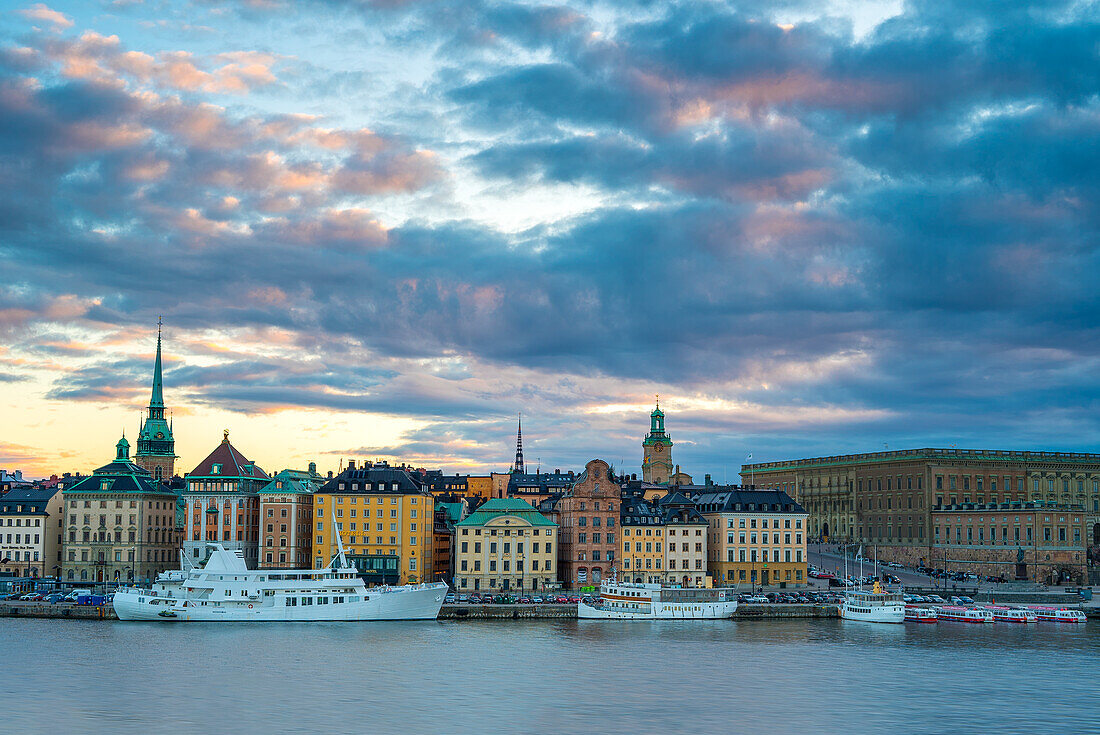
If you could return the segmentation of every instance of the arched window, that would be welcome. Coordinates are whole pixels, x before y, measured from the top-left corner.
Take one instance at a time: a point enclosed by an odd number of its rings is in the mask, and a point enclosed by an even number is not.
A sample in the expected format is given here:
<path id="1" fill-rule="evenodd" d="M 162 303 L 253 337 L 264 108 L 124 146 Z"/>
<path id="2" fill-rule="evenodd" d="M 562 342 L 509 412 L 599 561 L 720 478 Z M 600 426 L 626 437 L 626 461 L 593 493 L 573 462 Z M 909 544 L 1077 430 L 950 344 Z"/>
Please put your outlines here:
<path id="1" fill-rule="evenodd" d="M 71 569 L 67 571 L 67 579 L 69 580 L 73 580 L 75 575 L 74 570 Z"/>
<path id="2" fill-rule="evenodd" d="M 88 577 L 88 573 L 87 570 L 81 570 L 81 574 L 80 577 L 82 581 L 86 581 Z"/>

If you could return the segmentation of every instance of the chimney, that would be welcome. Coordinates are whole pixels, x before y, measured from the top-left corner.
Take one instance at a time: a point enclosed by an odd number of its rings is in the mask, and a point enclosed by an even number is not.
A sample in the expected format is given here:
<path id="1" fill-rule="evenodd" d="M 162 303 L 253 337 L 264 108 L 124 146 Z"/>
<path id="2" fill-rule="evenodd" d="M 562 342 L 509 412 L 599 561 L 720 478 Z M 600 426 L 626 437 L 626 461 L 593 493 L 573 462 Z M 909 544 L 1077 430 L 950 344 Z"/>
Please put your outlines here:
<path id="1" fill-rule="evenodd" d="M 354 459 L 350 459 L 348 463 L 348 470 L 352 470 L 356 469 L 356 462 Z"/>
<path id="2" fill-rule="evenodd" d="M 330 480 L 333 476 L 333 471 L 331 470 L 330 469 L 327 473 L 327 476 Z"/>
<path id="3" fill-rule="evenodd" d="M 705 474 L 705 485 L 708 486 L 712 486 L 712 481 L 711 476 L 708 472 L 708 474 Z"/>
<path id="4" fill-rule="evenodd" d="M 636 473 L 632 473 L 630 477 L 631 477 L 631 480 L 635 481 L 637 480 L 637 476 Z"/>
<path id="5" fill-rule="evenodd" d="M 316 462 L 311 461 L 308 465 L 308 471 L 312 474 L 316 474 L 316 466 L 317 468 Z"/>

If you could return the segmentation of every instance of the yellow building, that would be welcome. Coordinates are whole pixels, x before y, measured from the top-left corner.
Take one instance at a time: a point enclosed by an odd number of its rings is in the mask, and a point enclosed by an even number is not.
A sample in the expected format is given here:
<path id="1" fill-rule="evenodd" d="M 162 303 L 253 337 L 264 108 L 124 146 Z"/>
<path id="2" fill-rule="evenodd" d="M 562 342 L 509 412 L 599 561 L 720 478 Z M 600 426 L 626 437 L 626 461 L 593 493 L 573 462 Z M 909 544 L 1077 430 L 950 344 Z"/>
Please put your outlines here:
<path id="1" fill-rule="evenodd" d="M 337 551 L 336 532 L 340 535 L 348 561 L 357 567 L 368 584 L 403 584 L 424 581 L 432 576 L 434 501 L 428 490 L 404 469 L 392 467 L 385 463 L 365 463 L 359 468 L 352 460 L 346 469 L 323 485 L 314 495 L 314 567 L 320 567 L 328 563 Z"/>
<path id="2" fill-rule="evenodd" d="M 473 513 L 456 524 L 456 562 L 455 581 L 457 589 L 464 592 L 536 592 L 557 587 L 557 525 L 538 512 L 535 508 L 522 499 L 490 499 Z"/>
<path id="3" fill-rule="evenodd" d="M 493 480 L 492 476 L 468 476 L 467 481 L 467 496 L 477 496 L 485 500 L 487 500 L 493 497 Z"/>
<path id="4" fill-rule="evenodd" d="M 663 488 L 664 496 L 654 501 L 648 500 L 649 484 L 630 481 L 621 487 L 621 567 L 620 576 L 624 581 L 656 583 L 686 587 L 709 587 L 707 557 L 707 521 L 696 509 L 694 503 L 681 493 Z"/>
<path id="5" fill-rule="evenodd" d="M 808 513 L 788 495 L 780 491 L 742 490 L 734 486 L 691 486 L 679 488 L 680 492 L 694 501 L 696 508 L 708 522 L 708 556 L 710 572 L 716 585 L 801 586 L 808 583 L 805 529 Z"/>

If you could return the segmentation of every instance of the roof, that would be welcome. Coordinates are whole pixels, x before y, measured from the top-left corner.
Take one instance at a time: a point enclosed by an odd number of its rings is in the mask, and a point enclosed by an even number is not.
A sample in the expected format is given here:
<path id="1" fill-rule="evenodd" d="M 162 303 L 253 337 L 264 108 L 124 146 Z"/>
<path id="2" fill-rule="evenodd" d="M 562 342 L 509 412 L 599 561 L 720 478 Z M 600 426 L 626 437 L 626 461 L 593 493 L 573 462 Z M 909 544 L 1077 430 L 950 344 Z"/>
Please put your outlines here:
<path id="1" fill-rule="evenodd" d="M 15 487 L 3 494 L 0 500 L 0 513 L 20 513 L 25 514 L 30 513 L 34 514 L 45 513 L 46 506 L 58 491 L 56 487 L 47 488 L 27 487 Z M 20 506 L 24 510 L 17 510 Z"/>
<path id="2" fill-rule="evenodd" d="M 781 512 L 806 514 L 805 509 L 786 493 L 778 490 L 745 490 L 738 486 L 696 485 L 692 486 L 680 486 L 679 491 L 693 500 L 699 512 L 753 512 L 766 513 Z"/>
<path id="3" fill-rule="evenodd" d="M 1007 463 L 1100 463 L 1100 453 L 1000 450 L 983 450 L 948 448 L 921 448 L 919 449 L 896 450 L 757 463 L 742 464 L 741 472 L 746 473 L 751 469 L 755 472 L 790 470 L 805 467 L 823 467 L 903 461 L 932 461 L 943 462 L 966 461 L 983 461 Z"/>
<path id="4" fill-rule="evenodd" d="M 462 518 L 462 514 L 464 510 L 464 504 L 460 502 L 456 503 L 441 503 L 437 502 L 435 506 L 437 510 L 442 509 L 448 521 L 455 523 L 459 522 Z"/>
<path id="5" fill-rule="evenodd" d="M 227 431 L 225 436 L 220 444 L 187 475 L 192 478 L 200 477 L 254 479 L 270 479 L 266 472 L 253 462 L 245 457 L 230 443 Z M 212 471 L 215 464 L 220 465 L 220 470 L 216 472 Z"/>
<path id="6" fill-rule="evenodd" d="M 257 492 L 272 494 L 313 494 L 321 485 L 324 479 L 319 475 L 305 471 L 285 469 L 274 475 L 269 483 Z"/>
<path id="7" fill-rule="evenodd" d="M 426 492 L 426 486 L 416 479 L 405 469 L 381 463 L 356 468 L 348 467 L 339 474 L 326 482 L 315 492 L 326 494 L 409 494 Z"/>
<path id="8" fill-rule="evenodd" d="M 553 527 L 558 525 L 538 512 L 535 508 L 525 501 L 517 498 L 499 498 L 488 500 L 473 513 L 454 525 L 465 527 L 480 526 L 500 517 L 510 516 L 519 518 L 532 526 L 541 526 Z"/>

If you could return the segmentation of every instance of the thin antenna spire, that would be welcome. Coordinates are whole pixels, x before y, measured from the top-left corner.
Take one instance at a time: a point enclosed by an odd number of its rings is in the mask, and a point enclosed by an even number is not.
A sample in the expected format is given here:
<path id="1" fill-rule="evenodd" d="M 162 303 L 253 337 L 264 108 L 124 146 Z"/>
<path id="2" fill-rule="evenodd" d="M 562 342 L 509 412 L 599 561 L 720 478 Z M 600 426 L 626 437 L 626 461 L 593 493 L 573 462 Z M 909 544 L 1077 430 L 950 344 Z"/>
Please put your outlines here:
<path id="1" fill-rule="evenodd" d="M 522 441 L 522 413 L 518 414 L 516 455 L 512 470 L 516 473 L 526 474 L 526 469 L 523 456 Z"/>

